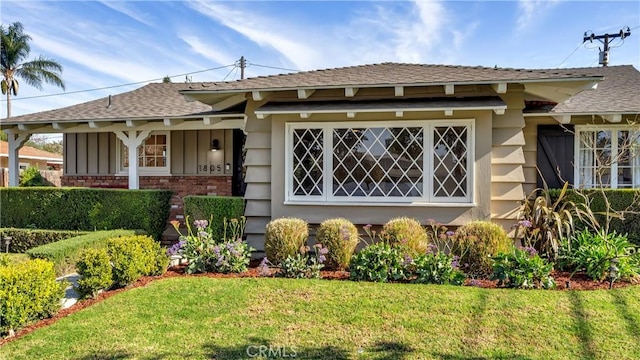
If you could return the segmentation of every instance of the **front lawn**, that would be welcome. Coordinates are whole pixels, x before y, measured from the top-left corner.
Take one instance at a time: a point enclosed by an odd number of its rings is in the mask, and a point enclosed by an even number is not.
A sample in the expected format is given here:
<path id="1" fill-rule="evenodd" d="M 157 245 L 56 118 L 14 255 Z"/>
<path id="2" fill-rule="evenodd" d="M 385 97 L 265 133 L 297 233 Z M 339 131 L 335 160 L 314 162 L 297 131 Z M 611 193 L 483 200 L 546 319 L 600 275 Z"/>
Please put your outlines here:
<path id="1" fill-rule="evenodd" d="M 528 359 L 638 359 L 640 355 L 640 286 L 608 291 L 529 291 L 429 285 L 362 283 L 358 282 L 251 278 L 237 279 L 215 279 L 204 277 L 180 277 L 155 281 L 144 287 L 126 291 L 3 346 L 0 352 L 0 359 L 64 358 L 81 359 L 95 358 L 182 359 L 230 359 L 253 358 L 263 350 L 283 357 L 307 359 L 462 359 L 489 358 Z"/>

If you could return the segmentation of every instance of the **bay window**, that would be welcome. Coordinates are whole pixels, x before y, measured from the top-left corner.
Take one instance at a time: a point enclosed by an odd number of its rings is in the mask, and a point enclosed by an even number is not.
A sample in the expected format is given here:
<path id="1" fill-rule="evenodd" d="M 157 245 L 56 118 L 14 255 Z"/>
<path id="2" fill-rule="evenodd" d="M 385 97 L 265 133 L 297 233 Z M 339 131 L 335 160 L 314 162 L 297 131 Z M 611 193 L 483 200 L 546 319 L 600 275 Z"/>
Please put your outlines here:
<path id="1" fill-rule="evenodd" d="M 586 188 L 602 187 L 607 188 L 636 188 L 640 187 L 640 140 L 640 130 L 636 128 L 613 126 L 608 127 L 576 126 L 576 146 L 577 164 L 575 178 L 577 187 Z"/>
<path id="2" fill-rule="evenodd" d="M 473 120 L 452 120 L 447 122 L 439 121 L 422 121 L 392 122 L 391 126 L 374 122 L 328 123 L 288 123 L 286 131 L 286 201 L 354 203 L 388 202 L 405 203 L 415 202 L 472 203 L 473 171 Z"/>

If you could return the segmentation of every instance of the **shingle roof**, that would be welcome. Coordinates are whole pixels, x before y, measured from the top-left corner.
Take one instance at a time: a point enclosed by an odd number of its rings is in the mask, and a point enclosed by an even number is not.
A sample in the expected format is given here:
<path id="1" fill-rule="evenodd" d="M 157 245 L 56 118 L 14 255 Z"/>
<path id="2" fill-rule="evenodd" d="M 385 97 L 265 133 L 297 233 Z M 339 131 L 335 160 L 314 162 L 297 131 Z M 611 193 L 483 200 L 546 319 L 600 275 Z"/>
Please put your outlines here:
<path id="1" fill-rule="evenodd" d="M 187 83 L 151 83 L 135 90 L 111 96 L 111 106 L 107 97 L 67 107 L 14 117 L 2 121 L 7 123 L 20 122 L 57 121 L 100 120 L 117 120 L 143 118 L 157 118 L 176 117 L 211 112 L 211 106 L 195 101 L 189 102 L 178 92 L 195 84 Z"/>
<path id="2" fill-rule="evenodd" d="M 591 74 L 596 74 L 604 76 L 604 80 L 599 83 L 596 90 L 584 91 L 574 96 L 567 101 L 556 106 L 552 111 L 556 113 L 604 113 L 608 112 L 623 113 L 640 113 L 640 72 L 631 65 L 626 65 L 622 66 L 617 66 L 593 68 L 584 68 L 570 69 L 576 73 Z"/>
<path id="3" fill-rule="evenodd" d="M 503 82 L 534 81 L 532 80 L 587 78 L 592 75 L 585 72 L 577 72 L 570 69 L 525 69 L 478 67 L 443 65 L 393 63 L 382 63 L 302 72 L 286 74 L 256 77 L 228 82 L 221 82 L 207 83 L 200 89 L 190 89 L 205 91 L 260 90 L 298 88 L 319 88 L 353 86 L 404 85 L 460 83 Z"/>
<path id="4" fill-rule="evenodd" d="M 45 160 L 62 161 L 63 156 L 59 154 L 49 152 L 28 146 L 23 146 L 19 151 L 19 157 L 21 158 L 40 159 Z M 8 157 L 8 143 L 5 141 L 0 141 L 0 157 Z"/>

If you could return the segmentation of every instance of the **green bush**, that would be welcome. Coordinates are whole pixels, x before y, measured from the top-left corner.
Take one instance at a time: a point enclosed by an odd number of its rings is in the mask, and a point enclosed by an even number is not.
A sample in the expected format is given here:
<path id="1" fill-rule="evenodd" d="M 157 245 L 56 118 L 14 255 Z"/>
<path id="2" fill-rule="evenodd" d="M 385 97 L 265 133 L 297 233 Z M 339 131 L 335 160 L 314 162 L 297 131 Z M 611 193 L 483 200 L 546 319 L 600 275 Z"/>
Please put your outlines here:
<path id="1" fill-rule="evenodd" d="M 244 199 L 241 197 L 217 196 L 186 196 L 183 198 L 184 204 L 184 215 L 193 221 L 198 220 L 209 220 L 212 233 L 216 240 L 222 238 L 224 229 L 224 219 L 240 219 L 244 214 Z"/>
<path id="2" fill-rule="evenodd" d="M 429 238 L 427 232 L 417 220 L 405 217 L 399 217 L 389 220 L 383 227 L 381 235 L 382 239 L 393 245 L 401 245 L 406 246 L 412 256 L 415 256 L 426 253 L 429 245 Z"/>
<path id="3" fill-rule="evenodd" d="M 325 246 L 328 250 L 326 257 L 326 261 L 325 265 L 327 269 L 338 270 L 343 270 L 348 268 L 351 258 L 359 241 L 359 235 L 356 226 L 349 220 L 341 218 L 329 219 L 322 222 L 317 228 L 316 241 Z"/>
<path id="4" fill-rule="evenodd" d="M 20 176 L 19 182 L 19 186 L 24 187 L 35 187 L 50 186 L 54 186 L 42 176 L 38 168 L 29 166 L 24 170 Z"/>
<path id="5" fill-rule="evenodd" d="M 428 252 L 415 258 L 409 266 L 415 277 L 411 282 L 426 284 L 439 284 L 462 285 L 465 279 L 465 275 L 458 267 L 458 257 L 454 256 L 448 255 L 441 251 Z"/>
<path id="6" fill-rule="evenodd" d="M 298 218 L 280 218 L 271 221 L 267 224 L 265 234 L 265 252 L 268 259 L 271 263 L 276 264 L 280 263 L 290 256 L 294 256 L 300 252 L 301 247 L 305 246 L 309 234 L 308 229 L 308 225 L 306 221 Z"/>
<path id="7" fill-rule="evenodd" d="M 113 230 L 109 231 L 99 231 L 86 234 L 51 243 L 33 248 L 26 252 L 32 258 L 46 259 L 52 261 L 57 274 L 62 275 L 68 273 L 72 270 L 82 251 L 87 248 L 105 247 L 108 239 L 121 236 L 128 236 L 135 235 L 135 231 L 131 230 Z"/>
<path id="8" fill-rule="evenodd" d="M 114 238 L 107 240 L 107 249 L 112 265 L 113 282 L 116 286 L 121 287 L 126 286 L 134 282 L 143 276 L 155 275 L 159 275 L 163 273 L 168 265 L 169 260 L 165 250 L 161 248 L 160 244 L 151 237 L 142 235 Z"/>
<path id="9" fill-rule="evenodd" d="M 2 215 L 0 219 L 0 227 L 12 227 L 19 228 L 34 227 L 40 229 L 85 230 L 83 231 L 122 229 L 140 229 L 158 239 L 166 227 L 166 223 L 169 213 L 172 192 L 167 190 L 133 190 L 111 189 L 71 188 L 0 188 L 0 202 L 2 206 Z"/>
<path id="10" fill-rule="evenodd" d="M 108 289 L 112 283 L 112 269 L 108 252 L 105 248 L 91 248 L 86 249 L 82 252 L 76 265 L 77 270 L 81 277 L 77 282 L 76 290 L 82 298 L 93 297 L 101 290 Z"/>
<path id="11" fill-rule="evenodd" d="M 1 251 L 7 251 L 3 240 L 6 236 L 12 238 L 9 245 L 9 252 L 16 253 L 23 253 L 33 248 L 87 233 L 83 232 L 64 230 L 46 230 L 32 229 L 10 228 L 0 228 Z M 4 216 L 4 205 L 2 211 L 3 212 L 2 216 Z"/>
<path id="12" fill-rule="evenodd" d="M 59 310 L 66 285 L 66 282 L 57 282 L 52 263 L 48 261 L 37 259 L 10 266 L 0 266 L 0 333 L 12 335 L 15 330 L 28 323 L 51 316 Z"/>
<path id="13" fill-rule="evenodd" d="M 460 256 L 460 263 L 464 265 L 463 270 L 471 274 L 484 276 L 489 275 L 493 272 L 493 261 L 491 257 L 508 251 L 513 245 L 513 240 L 509 238 L 505 230 L 499 225 L 494 223 L 483 221 L 475 221 L 464 225 L 457 229 L 454 236 L 454 242 L 453 250 L 456 255 Z"/>
<path id="14" fill-rule="evenodd" d="M 289 256 L 279 264 L 279 270 L 277 275 L 282 277 L 299 279 L 304 278 L 320 278 L 320 271 L 324 266 L 328 249 L 320 244 L 314 244 L 314 253 L 310 254 L 309 247 L 305 246 L 302 247 L 300 252 L 294 256 Z"/>
<path id="15" fill-rule="evenodd" d="M 553 264 L 548 263 L 545 259 L 541 258 L 533 247 L 517 248 L 510 252 L 497 254 L 494 258 L 494 271 L 491 279 L 498 279 L 498 286 L 503 286 L 511 288 L 530 289 L 537 288 L 550 289 L 555 287 L 555 280 L 549 275 L 553 269 Z"/>
<path id="16" fill-rule="evenodd" d="M 604 193 L 610 204 L 612 209 L 618 211 L 623 210 L 627 210 L 628 212 L 623 219 L 615 218 L 611 220 L 609 232 L 615 232 L 619 234 L 627 234 L 628 240 L 640 247 L 640 191 L 636 189 L 606 189 L 602 190 L 598 189 L 583 190 L 569 190 L 566 199 L 577 203 L 584 203 L 584 198 L 578 194 L 578 191 L 587 196 L 590 200 L 590 208 L 595 213 L 597 218 L 601 225 L 604 224 L 604 215 L 597 213 L 602 213 L 608 210 L 603 195 Z M 557 199 L 561 189 L 551 189 L 550 192 L 553 199 Z M 577 222 L 576 227 L 580 229 L 585 229 L 584 224 Z"/>
<path id="17" fill-rule="evenodd" d="M 587 230 L 584 230 L 572 237 L 571 241 L 562 247 L 560 253 L 560 264 L 565 268 L 569 270 L 583 270 L 594 280 L 603 280 L 608 277 L 612 259 L 616 258 L 618 271 L 618 278 L 628 280 L 637 277 L 640 272 L 640 254 L 636 246 L 629 242 L 626 236 L 617 234 L 615 231 L 605 235 L 601 233 L 593 233 Z"/>
<path id="18" fill-rule="evenodd" d="M 352 258 L 349 268 L 351 280 L 382 282 L 404 280 L 410 278 L 410 272 L 407 267 L 409 257 L 404 252 L 402 247 L 393 246 L 385 242 L 379 242 L 368 246 L 356 253 Z"/>

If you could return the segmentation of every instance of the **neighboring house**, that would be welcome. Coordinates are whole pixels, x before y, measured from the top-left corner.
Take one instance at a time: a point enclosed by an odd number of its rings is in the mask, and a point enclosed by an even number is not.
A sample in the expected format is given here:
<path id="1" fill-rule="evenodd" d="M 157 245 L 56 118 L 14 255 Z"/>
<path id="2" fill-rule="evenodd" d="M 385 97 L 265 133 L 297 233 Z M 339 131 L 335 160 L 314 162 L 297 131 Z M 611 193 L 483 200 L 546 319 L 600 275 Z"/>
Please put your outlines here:
<path id="1" fill-rule="evenodd" d="M 63 161 L 63 156 L 59 154 L 49 152 L 28 146 L 23 146 L 19 151 L 18 165 L 20 170 L 24 170 L 28 167 L 35 167 L 41 170 L 55 169 L 54 170 L 62 169 Z M 8 143 L 5 141 L 0 141 L 0 168 L 7 168 L 9 155 L 8 154 Z"/>
<path id="2" fill-rule="evenodd" d="M 2 123 L 2 130 L 8 130 L 12 149 L 17 149 L 29 133 L 65 132 L 65 185 L 174 189 L 174 215 L 179 214 L 182 196 L 190 194 L 245 195 L 248 239 L 252 246 L 262 250 L 264 227 L 273 217 L 296 216 L 316 224 L 329 217 L 343 216 L 359 224 L 383 223 L 393 217 L 403 215 L 458 226 L 475 219 L 492 220 L 508 228 L 516 221 L 518 202 L 539 183 L 535 165 L 540 164 L 544 178 L 579 179 L 578 186 L 591 186 L 594 167 L 593 154 L 609 149 L 615 152 L 618 139 L 635 139 L 636 121 L 640 112 L 640 73 L 631 66 L 600 68 L 537 70 L 385 63 L 253 78 L 230 82 L 186 84 L 150 84 L 134 91 L 66 108 L 11 118 Z M 640 156 L 624 164 L 610 164 L 611 187 L 640 187 Z M 576 136 L 590 143 L 579 147 Z"/>

